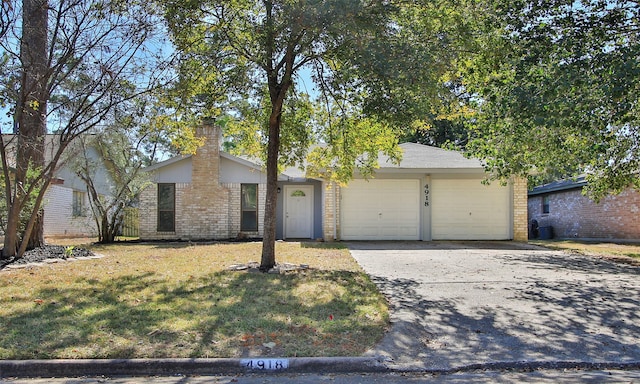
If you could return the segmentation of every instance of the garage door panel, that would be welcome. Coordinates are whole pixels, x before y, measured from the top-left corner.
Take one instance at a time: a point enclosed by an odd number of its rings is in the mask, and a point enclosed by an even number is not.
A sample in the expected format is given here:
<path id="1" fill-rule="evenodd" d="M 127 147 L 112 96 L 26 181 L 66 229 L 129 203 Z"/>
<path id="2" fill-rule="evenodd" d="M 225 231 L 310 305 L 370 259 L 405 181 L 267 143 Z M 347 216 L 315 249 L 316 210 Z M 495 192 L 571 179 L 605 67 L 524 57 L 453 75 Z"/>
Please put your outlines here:
<path id="1" fill-rule="evenodd" d="M 349 240 L 369 240 L 376 239 L 379 235 L 378 226 L 368 226 L 364 225 L 360 226 L 346 225 L 342 227 L 343 238 Z"/>
<path id="2" fill-rule="evenodd" d="M 462 180 L 448 179 L 433 179 L 432 184 L 432 239 L 437 240 L 504 240 L 510 238 L 510 217 L 509 213 L 510 201 L 510 188 L 498 184 L 484 185 L 477 179 L 466 179 Z"/>
<path id="3" fill-rule="evenodd" d="M 420 236 L 420 208 L 419 181 L 415 179 L 403 179 L 401 180 L 354 180 L 342 190 L 341 208 L 342 214 L 342 224 L 341 237 L 346 240 L 418 240 Z"/>
<path id="4" fill-rule="evenodd" d="M 397 230 L 397 236 L 401 237 L 405 237 L 418 238 L 419 236 L 419 232 L 417 227 L 413 226 L 407 227 L 409 226 L 404 226 L 406 227 L 398 227 Z"/>
<path id="5" fill-rule="evenodd" d="M 369 225 L 370 226 L 377 221 L 379 217 L 378 213 L 371 211 L 346 210 L 343 210 L 343 215 L 348 216 L 355 216 L 359 217 L 360 224 L 357 225 L 365 226 Z"/>

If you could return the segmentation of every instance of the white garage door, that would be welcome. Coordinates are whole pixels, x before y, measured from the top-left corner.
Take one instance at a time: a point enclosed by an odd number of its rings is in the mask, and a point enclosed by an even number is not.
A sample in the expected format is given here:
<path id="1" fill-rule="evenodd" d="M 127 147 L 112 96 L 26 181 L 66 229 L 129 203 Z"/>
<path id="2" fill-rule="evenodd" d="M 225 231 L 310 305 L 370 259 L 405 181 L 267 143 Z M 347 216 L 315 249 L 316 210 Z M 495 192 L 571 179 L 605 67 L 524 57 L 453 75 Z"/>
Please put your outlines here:
<path id="1" fill-rule="evenodd" d="M 354 180 L 342 189 L 341 208 L 341 238 L 345 240 L 420 240 L 420 196 L 419 179 L 403 180 Z"/>
<path id="2" fill-rule="evenodd" d="M 431 185 L 432 194 L 431 215 L 432 236 L 433 240 L 506 240 L 511 238 L 510 221 L 510 189 L 495 181 L 488 186 L 481 184 L 481 180 L 475 179 L 433 179 Z"/>

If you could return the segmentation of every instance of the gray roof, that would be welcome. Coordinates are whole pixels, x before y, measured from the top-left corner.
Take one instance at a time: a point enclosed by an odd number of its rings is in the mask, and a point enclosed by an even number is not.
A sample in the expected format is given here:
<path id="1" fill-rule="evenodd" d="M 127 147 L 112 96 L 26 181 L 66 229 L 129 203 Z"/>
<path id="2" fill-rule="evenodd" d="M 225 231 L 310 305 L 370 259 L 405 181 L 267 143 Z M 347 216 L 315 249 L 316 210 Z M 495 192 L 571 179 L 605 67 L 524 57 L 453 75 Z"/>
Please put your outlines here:
<path id="1" fill-rule="evenodd" d="M 528 196 L 532 196 L 561 191 L 580 188 L 584 187 L 587 183 L 585 176 L 580 176 L 575 179 L 563 180 L 556 181 L 546 184 L 534 187 L 533 189 L 528 192 Z"/>
<path id="2" fill-rule="evenodd" d="M 484 168 L 481 162 L 477 159 L 466 158 L 462 153 L 455 151 L 414 143 L 404 143 L 399 145 L 403 152 L 400 164 L 395 164 L 386 156 L 382 154 L 379 156 L 378 161 L 380 168 L 375 172 L 401 172 L 456 173 L 470 172 L 475 173 L 480 172 L 484 172 Z M 292 179 L 302 179 L 306 178 L 305 171 L 297 167 L 289 167 L 279 177 L 280 180 Z M 225 152 L 221 151 L 221 156 L 256 169 L 262 168 L 259 162 L 236 156 L 231 155 Z M 190 157 L 190 155 L 186 156 L 178 156 L 150 166 L 144 169 L 147 171 L 152 171 Z"/>
<path id="3" fill-rule="evenodd" d="M 173 157 L 163 161 L 156 163 L 144 168 L 143 171 L 148 172 L 150 172 L 164 167 L 173 164 L 182 160 L 190 158 L 193 155 L 179 155 L 174 157 Z"/>
<path id="4" fill-rule="evenodd" d="M 143 169 L 148 172 L 156 170 L 183 160 L 188 159 L 192 157 L 192 155 L 179 155 L 149 166 Z M 251 168 L 259 170 L 262 168 L 258 163 L 242 157 L 235 156 L 223 151 L 220 151 L 220 156 Z"/>
<path id="5" fill-rule="evenodd" d="M 400 164 L 394 164 L 387 156 L 381 155 L 379 158 L 380 171 L 404 169 L 409 170 L 422 170 L 431 172 L 466 171 L 484 171 L 484 168 L 480 160 L 467 158 L 460 152 L 414 143 L 404 143 L 399 145 L 403 151 L 403 155 Z"/>

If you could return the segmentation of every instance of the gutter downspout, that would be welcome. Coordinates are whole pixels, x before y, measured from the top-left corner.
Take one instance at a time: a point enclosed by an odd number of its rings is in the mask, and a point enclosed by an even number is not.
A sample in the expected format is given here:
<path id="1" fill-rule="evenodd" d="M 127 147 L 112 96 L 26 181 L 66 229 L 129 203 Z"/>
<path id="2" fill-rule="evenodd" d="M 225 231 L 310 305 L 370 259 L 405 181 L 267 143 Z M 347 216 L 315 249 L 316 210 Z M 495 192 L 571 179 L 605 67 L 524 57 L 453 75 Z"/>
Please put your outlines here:
<path id="1" fill-rule="evenodd" d="M 333 183 L 332 181 L 333 195 L 333 208 L 334 212 L 333 219 L 334 220 L 333 227 L 333 238 L 335 242 L 337 239 L 337 190 L 337 186 L 335 180 Z"/>

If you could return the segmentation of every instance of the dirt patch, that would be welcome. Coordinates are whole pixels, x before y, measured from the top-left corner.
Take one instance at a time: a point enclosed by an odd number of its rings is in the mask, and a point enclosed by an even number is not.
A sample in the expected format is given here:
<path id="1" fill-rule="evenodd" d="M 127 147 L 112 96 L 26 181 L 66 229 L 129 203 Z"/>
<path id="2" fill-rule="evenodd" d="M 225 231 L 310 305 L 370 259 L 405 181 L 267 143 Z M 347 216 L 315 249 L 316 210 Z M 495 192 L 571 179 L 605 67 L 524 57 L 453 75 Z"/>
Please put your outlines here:
<path id="1" fill-rule="evenodd" d="M 310 269 L 309 265 L 305 264 L 278 263 L 278 264 L 267 272 L 271 274 L 284 274 L 294 272 L 302 271 Z M 228 267 L 229 270 L 234 271 L 244 271 L 252 273 L 263 272 L 259 269 L 260 263 L 253 261 L 243 264 L 235 264 Z"/>

